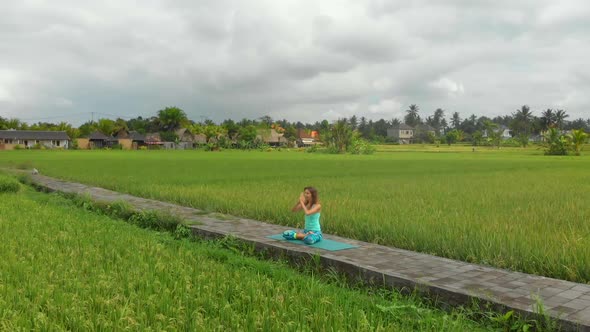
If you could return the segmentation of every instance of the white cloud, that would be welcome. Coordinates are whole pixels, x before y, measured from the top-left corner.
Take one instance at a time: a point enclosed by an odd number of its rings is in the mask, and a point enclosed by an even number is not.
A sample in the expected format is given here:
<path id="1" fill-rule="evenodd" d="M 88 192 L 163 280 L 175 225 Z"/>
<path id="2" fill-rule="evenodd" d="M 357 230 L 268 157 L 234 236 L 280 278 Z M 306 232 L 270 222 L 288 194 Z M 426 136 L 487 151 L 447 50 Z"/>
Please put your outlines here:
<path id="1" fill-rule="evenodd" d="M 334 121 L 340 119 L 344 117 L 342 113 L 337 112 L 332 109 L 328 110 L 328 111 L 321 114 L 322 117 L 320 118 L 330 121 Z"/>
<path id="2" fill-rule="evenodd" d="M 590 54 L 589 30 L 590 6 L 585 0 L 565 0 L 479 1 L 457 0 L 442 2 L 419 0 L 407 2 L 376 0 L 287 0 L 279 2 L 268 0 L 203 0 L 198 2 L 183 0 L 137 2 L 127 0 L 85 3 L 68 0 L 51 1 L 0 1 L 0 10 L 4 15 L 0 30 L 2 61 L 0 65 L 0 116 L 15 115 L 31 119 L 63 114 L 63 107 L 75 108 L 80 112 L 108 112 L 122 116 L 152 116 L 161 108 L 171 105 L 181 106 L 194 120 L 205 115 L 218 122 L 224 119 L 256 118 L 268 114 L 293 121 L 314 122 L 324 114 L 332 119 L 351 115 L 389 118 L 404 105 L 419 104 L 423 116 L 439 107 L 461 113 L 493 116 L 509 114 L 523 104 L 535 105 L 534 111 L 562 103 L 571 118 L 586 117 L 590 104 L 584 93 L 589 87 L 584 79 L 572 80 L 585 72 Z"/>
<path id="3" fill-rule="evenodd" d="M 394 99 L 386 99 L 379 102 L 375 104 L 369 105 L 368 109 L 371 114 L 377 114 L 389 117 L 398 117 L 401 113 L 401 109 L 402 105 Z"/>
<path id="4" fill-rule="evenodd" d="M 385 78 L 381 78 L 374 81 L 372 85 L 376 90 L 381 91 L 385 91 L 391 88 L 392 86 L 392 84 L 391 79 L 384 77 Z"/>
<path id="5" fill-rule="evenodd" d="M 464 94 L 465 90 L 462 83 L 458 83 L 448 78 L 444 77 L 436 81 L 430 83 L 431 86 L 444 92 L 450 97 L 455 97 Z"/>
<path id="6" fill-rule="evenodd" d="M 64 107 L 68 108 L 72 106 L 73 106 L 73 102 L 69 99 L 62 97 L 55 98 L 54 103 L 54 104 L 59 107 Z"/>
<path id="7" fill-rule="evenodd" d="M 575 20 L 586 20 L 586 23 L 590 17 L 590 6 L 586 0 L 561 0 L 550 5 L 542 9 L 538 17 L 539 24 L 546 25 L 550 25 Z"/>
<path id="8" fill-rule="evenodd" d="M 343 105 L 343 108 L 348 114 L 353 115 L 354 115 L 354 111 L 355 113 L 359 108 L 359 103 L 351 103 Z"/>
<path id="9" fill-rule="evenodd" d="M 12 95 L 12 94 L 7 88 L 0 86 L 0 101 L 5 102 L 11 102 L 15 99 L 14 98 Z"/>

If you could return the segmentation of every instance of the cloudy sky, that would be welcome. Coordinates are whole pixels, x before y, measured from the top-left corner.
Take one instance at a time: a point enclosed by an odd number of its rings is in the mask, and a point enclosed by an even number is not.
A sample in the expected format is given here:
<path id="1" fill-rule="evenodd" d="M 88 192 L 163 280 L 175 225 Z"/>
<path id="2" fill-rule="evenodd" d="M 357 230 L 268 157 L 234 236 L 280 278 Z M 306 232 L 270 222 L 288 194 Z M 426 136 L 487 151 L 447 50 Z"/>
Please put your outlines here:
<path id="1" fill-rule="evenodd" d="M 308 122 L 356 115 L 374 119 L 402 118 L 409 104 L 418 104 L 422 117 L 430 115 L 439 107 L 445 109 L 448 117 L 457 110 L 464 118 L 471 114 L 493 116 L 508 114 L 527 103 L 537 116 L 545 108 L 564 108 L 571 118 L 590 118 L 590 3 L 586 0 L 451 0 L 447 1 L 345 0 L 258 0 L 242 1 L 220 0 L 135 1 L 23 0 L 0 2 L 0 116 L 7 118 L 17 117 L 30 123 L 38 121 L 65 121 L 78 125 L 93 118 L 151 116 L 166 106 L 179 106 L 194 120 L 252 119 L 267 115 L 275 119 Z"/>

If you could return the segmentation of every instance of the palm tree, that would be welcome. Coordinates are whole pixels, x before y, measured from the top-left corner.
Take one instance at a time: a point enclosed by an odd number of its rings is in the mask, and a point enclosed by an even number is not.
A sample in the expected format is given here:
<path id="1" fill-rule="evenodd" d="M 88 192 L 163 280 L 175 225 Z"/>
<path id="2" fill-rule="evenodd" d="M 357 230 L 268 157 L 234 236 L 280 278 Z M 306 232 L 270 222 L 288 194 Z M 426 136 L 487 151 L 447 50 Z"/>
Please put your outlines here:
<path id="1" fill-rule="evenodd" d="M 331 142 L 337 149 L 341 153 L 345 151 L 347 147 L 351 142 L 353 137 L 353 133 L 352 129 L 349 124 L 341 119 L 336 122 L 332 127 L 329 133 L 329 137 Z"/>
<path id="2" fill-rule="evenodd" d="M 121 132 L 121 131 L 125 131 L 129 132 L 129 128 L 126 121 L 125 120 L 121 118 L 117 118 L 115 121 L 113 130 L 113 134 L 115 134 Z"/>
<path id="3" fill-rule="evenodd" d="M 568 147 L 569 142 L 560 132 L 557 128 L 552 127 L 547 130 L 544 135 L 546 149 L 545 152 L 546 155 L 567 155 Z"/>
<path id="4" fill-rule="evenodd" d="M 533 115 L 528 105 L 524 105 L 514 113 L 514 122 L 513 129 L 520 134 L 528 135 L 530 132 L 530 127 L 533 119 Z"/>
<path id="5" fill-rule="evenodd" d="M 413 105 L 410 105 L 408 110 L 406 110 L 407 115 L 404 118 L 406 124 L 413 127 L 419 124 L 420 124 L 420 116 L 418 115 L 419 107 L 415 104 L 411 104 Z"/>
<path id="6" fill-rule="evenodd" d="M 586 133 L 581 129 L 577 130 L 572 130 L 572 132 L 568 137 L 570 140 L 573 148 L 576 155 L 579 156 L 583 145 L 586 141 L 588 137 L 588 134 Z"/>
<path id="7" fill-rule="evenodd" d="M 458 129 L 461 123 L 461 119 L 459 113 L 457 112 L 455 112 L 452 114 L 451 123 L 454 129 Z"/>
<path id="8" fill-rule="evenodd" d="M 164 131 L 173 131 L 188 123 L 188 120 L 186 114 L 182 109 L 175 107 L 166 107 L 165 109 L 158 111 L 158 117 L 159 123 Z"/>
<path id="9" fill-rule="evenodd" d="M 515 117 L 517 119 L 526 123 L 528 123 L 532 121 L 533 117 L 533 115 L 528 105 L 523 105 L 520 110 L 516 110 Z"/>
<path id="10" fill-rule="evenodd" d="M 559 129 L 561 129 L 563 125 L 565 119 L 569 117 L 564 110 L 557 110 L 555 113 L 555 123 Z"/>
<path id="11" fill-rule="evenodd" d="M 492 146 L 497 146 L 499 150 L 501 139 L 501 130 L 497 130 L 499 126 L 495 123 L 491 121 L 487 120 L 484 123 L 485 130 L 487 135 L 488 139 Z"/>
<path id="12" fill-rule="evenodd" d="M 541 123 L 543 131 L 547 130 L 555 124 L 555 114 L 552 109 L 547 109 L 546 111 L 542 112 L 541 121 Z"/>

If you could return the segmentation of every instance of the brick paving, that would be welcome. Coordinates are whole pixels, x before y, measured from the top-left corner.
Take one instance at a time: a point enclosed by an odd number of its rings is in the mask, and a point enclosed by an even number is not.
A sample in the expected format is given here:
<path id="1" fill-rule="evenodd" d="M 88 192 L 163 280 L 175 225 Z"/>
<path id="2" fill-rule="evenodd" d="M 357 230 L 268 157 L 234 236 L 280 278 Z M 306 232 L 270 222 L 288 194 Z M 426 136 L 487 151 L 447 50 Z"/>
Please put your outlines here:
<path id="1" fill-rule="evenodd" d="M 358 246 L 358 248 L 336 251 L 327 251 L 293 243 L 265 238 L 269 235 L 281 233 L 287 227 L 237 217 L 206 214 L 200 210 L 133 196 L 91 186 L 63 181 L 35 174 L 32 178 L 37 185 L 48 190 L 89 195 L 93 199 L 99 201 L 125 201 L 138 210 L 161 210 L 177 215 L 187 221 L 199 223 L 191 226 L 194 235 L 210 238 L 222 237 L 228 235 L 254 245 L 257 250 L 263 250 L 269 254 L 296 260 L 308 259 L 312 255 L 320 256 L 320 263 L 362 281 L 407 290 L 414 290 L 450 305 L 470 304 L 472 300 L 490 304 L 498 311 L 511 310 L 532 318 L 539 318 L 537 304 L 540 300 L 545 312 L 558 321 L 562 330 L 590 332 L 590 285 L 571 282 L 488 267 L 380 245 L 324 234 L 325 238 Z"/>

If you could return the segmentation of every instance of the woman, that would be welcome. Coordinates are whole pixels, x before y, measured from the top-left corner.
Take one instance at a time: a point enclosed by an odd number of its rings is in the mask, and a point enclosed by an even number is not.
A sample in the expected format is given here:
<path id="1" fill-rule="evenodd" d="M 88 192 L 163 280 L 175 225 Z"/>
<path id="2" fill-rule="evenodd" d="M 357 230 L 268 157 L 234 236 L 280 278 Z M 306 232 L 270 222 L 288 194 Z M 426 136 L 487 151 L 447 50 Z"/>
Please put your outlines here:
<path id="1" fill-rule="evenodd" d="M 313 244 L 322 240 L 322 235 L 320 223 L 320 219 L 321 205 L 319 201 L 317 189 L 313 187 L 305 187 L 303 193 L 301 193 L 297 204 L 292 209 L 293 213 L 302 210 L 305 212 L 305 226 L 302 232 L 292 230 L 288 230 L 283 233 L 283 237 L 290 240 L 302 240 L 307 244 Z"/>

